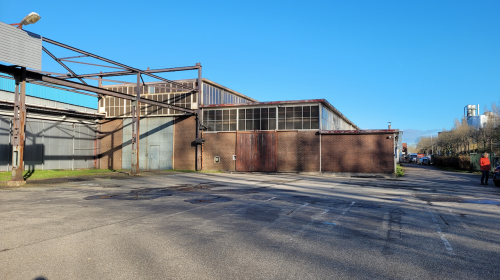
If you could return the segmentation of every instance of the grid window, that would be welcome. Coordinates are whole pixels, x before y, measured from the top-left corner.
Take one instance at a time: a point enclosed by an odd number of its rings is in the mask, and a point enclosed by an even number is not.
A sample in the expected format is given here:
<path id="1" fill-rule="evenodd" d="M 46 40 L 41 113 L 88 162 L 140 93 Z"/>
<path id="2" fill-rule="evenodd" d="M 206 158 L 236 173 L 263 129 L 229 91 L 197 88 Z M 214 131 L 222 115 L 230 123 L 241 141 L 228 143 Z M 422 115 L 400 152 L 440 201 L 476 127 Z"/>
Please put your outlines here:
<path id="1" fill-rule="evenodd" d="M 319 129 L 319 106 L 291 106 L 289 107 L 282 107 L 278 108 L 278 130 L 299 129 Z"/>
<path id="2" fill-rule="evenodd" d="M 224 109 L 226 110 L 206 110 L 203 115 L 203 120 L 204 124 L 208 127 L 207 131 L 236 131 L 236 122 L 237 110 L 235 109 L 230 110 Z"/>

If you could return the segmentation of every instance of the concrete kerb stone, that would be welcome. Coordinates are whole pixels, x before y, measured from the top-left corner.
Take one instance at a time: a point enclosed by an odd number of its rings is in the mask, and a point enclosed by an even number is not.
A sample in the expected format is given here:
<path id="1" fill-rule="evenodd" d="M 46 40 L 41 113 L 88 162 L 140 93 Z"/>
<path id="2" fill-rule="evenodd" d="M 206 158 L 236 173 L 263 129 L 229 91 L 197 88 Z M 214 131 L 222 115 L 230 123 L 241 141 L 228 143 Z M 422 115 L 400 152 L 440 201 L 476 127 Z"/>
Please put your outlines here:
<path id="1" fill-rule="evenodd" d="M 7 181 L 6 184 L 7 186 L 12 187 L 18 187 L 26 185 L 26 181 Z"/>

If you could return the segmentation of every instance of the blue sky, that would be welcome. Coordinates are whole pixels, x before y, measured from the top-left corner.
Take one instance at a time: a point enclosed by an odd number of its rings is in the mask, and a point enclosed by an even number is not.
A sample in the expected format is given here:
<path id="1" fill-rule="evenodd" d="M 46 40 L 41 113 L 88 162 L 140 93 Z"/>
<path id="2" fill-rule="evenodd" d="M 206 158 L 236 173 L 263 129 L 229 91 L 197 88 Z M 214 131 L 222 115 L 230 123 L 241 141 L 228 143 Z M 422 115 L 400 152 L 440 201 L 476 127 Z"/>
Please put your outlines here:
<path id="1" fill-rule="evenodd" d="M 19 22 L 28 12 L 36 11 L 43 19 L 25 29 L 57 41 L 139 68 L 159 68 L 192 65 L 200 61 L 203 67 L 203 76 L 261 101 L 325 98 L 362 129 L 386 128 L 390 120 L 392 126 L 409 132 L 404 140 L 410 143 L 419 135 L 428 135 L 452 126 L 454 118 L 460 118 L 466 104 L 480 104 L 480 110 L 499 101 L 500 77 L 499 1 L 234 1 L 91 1 L 79 2 L 57 1 L 23 1 L 22 6 L 11 1 L 0 0 L 0 21 L 7 23 Z M 45 56 L 42 67 L 47 71 L 65 71 Z M 162 75 L 168 79 L 192 78 L 197 74 L 193 72 Z M 91 68 L 75 67 L 75 72 L 91 72 Z M 58 48 L 49 45 L 49 50 L 62 54 Z"/>

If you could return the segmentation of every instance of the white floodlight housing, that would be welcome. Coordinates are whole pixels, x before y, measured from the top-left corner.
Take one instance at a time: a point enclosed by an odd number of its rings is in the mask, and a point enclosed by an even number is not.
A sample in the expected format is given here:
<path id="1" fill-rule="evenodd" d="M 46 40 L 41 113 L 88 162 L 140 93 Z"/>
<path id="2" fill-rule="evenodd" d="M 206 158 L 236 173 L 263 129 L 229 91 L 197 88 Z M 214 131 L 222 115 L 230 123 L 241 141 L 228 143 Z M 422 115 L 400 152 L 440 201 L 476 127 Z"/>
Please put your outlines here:
<path id="1" fill-rule="evenodd" d="M 37 22 L 41 17 L 36 13 L 35 12 L 31 12 L 31 13 L 24 17 L 20 23 L 20 24 L 24 26 L 25 25 L 33 24 Z"/>

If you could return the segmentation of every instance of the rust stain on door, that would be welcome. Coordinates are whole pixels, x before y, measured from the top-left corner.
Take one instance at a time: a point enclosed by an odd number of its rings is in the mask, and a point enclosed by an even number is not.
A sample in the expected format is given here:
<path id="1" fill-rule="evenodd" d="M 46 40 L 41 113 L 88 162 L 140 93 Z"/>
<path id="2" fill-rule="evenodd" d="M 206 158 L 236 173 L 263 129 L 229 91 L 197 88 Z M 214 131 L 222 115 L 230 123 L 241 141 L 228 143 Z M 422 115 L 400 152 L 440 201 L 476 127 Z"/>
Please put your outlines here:
<path id="1" fill-rule="evenodd" d="M 236 171 L 260 171 L 269 172 L 276 171 L 277 167 L 277 136 L 275 131 L 269 132 L 256 131 L 254 132 L 237 132 L 236 163 Z"/>

